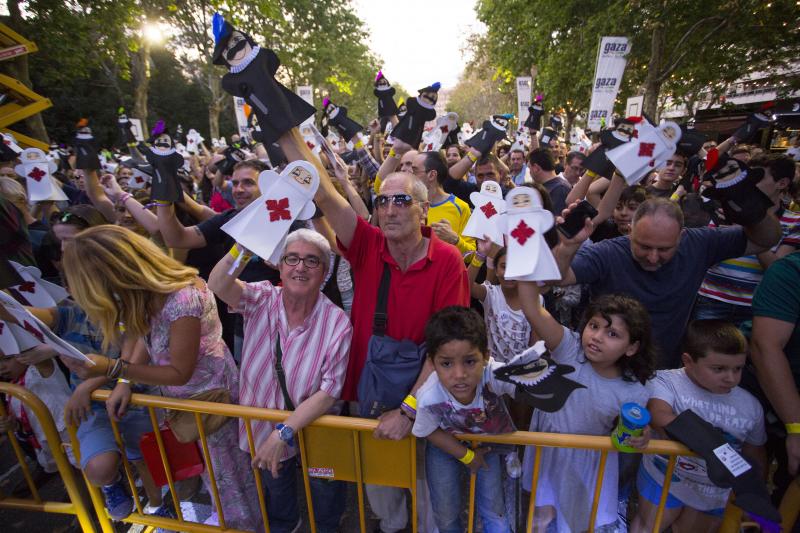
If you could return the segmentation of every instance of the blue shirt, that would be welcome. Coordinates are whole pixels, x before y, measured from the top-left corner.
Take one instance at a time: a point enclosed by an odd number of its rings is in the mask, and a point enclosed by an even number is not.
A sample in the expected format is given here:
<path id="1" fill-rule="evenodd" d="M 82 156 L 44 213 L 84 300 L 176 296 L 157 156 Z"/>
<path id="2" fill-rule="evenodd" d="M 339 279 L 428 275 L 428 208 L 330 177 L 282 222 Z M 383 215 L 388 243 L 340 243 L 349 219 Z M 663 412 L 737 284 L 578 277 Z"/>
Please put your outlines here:
<path id="1" fill-rule="evenodd" d="M 633 258 L 629 235 L 582 246 L 572 262 L 571 267 L 579 284 L 590 284 L 592 298 L 604 294 L 619 293 L 636 298 L 645 306 L 651 315 L 654 340 L 659 350 L 659 368 L 674 368 L 680 366 L 679 347 L 696 295 L 708 268 L 722 260 L 743 255 L 747 244 L 747 239 L 741 226 L 720 228 L 684 228 L 677 252 L 671 260 L 655 271 L 645 271 Z"/>

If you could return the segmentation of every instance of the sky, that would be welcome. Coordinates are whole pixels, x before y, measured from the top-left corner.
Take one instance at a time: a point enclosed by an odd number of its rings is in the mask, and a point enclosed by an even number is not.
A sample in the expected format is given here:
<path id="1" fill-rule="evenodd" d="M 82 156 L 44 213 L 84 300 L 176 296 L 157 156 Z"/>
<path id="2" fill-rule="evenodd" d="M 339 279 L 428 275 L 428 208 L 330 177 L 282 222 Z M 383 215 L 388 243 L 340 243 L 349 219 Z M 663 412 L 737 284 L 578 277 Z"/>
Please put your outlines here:
<path id="1" fill-rule="evenodd" d="M 351 0 L 356 13 L 365 23 L 370 33 L 368 44 L 373 52 L 383 59 L 383 72 L 391 83 L 399 83 L 412 94 L 436 81 L 441 83 L 443 89 L 450 89 L 455 86 L 467 60 L 462 55 L 461 49 L 466 44 L 467 38 L 472 32 L 483 32 L 484 26 L 477 20 L 474 9 L 475 0 L 405 0 L 401 2 L 384 0 Z"/>

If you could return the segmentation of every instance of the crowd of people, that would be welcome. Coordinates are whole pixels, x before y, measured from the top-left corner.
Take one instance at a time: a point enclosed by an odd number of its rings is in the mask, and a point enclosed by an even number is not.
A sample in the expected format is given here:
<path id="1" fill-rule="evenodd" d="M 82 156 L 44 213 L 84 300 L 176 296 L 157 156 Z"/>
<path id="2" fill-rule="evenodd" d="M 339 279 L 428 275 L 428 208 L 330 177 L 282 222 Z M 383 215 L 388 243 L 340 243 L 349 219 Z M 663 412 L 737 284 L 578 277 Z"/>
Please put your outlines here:
<path id="1" fill-rule="evenodd" d="M 797 201 L 800 166 L 788 156 L 768 154 L 736 137 L 708 140 L 691 153 L 680 148 L 638 183 L 629 186 L 620 174 L 599 175 L 583 166 L 601 144 L 571 152 L 554 120 L 546 144 L 541 126 L 520 127 L 513 143 L 496 139 L 487 146 L 455 141 L 427 151 L 409 139 L 401 109 L 387 107 L 385 78 L 378 77 L 379 117 L 357 135 L 339 140 L 331 151 L 312 152 L 296 128 L 304 118 L 287 113 L 289 125 L 260 115 L 252 138 L 232 135 L 229 144 L 209 149 L 201 140 L 176 175 L 177 199 L 164 202 L 158 171 L 141 187 L 143 164 L 136 151 L 108 150 L 102 166 L 81 167 L 79 153 L 52 151 L 58 170 L 52 175 L 68 200 L 29 202 L 26 177 L 16 174 L 14 158 L 0 164 L 0 245 L 4 259 L 39 269 L 42 278 L 70 291 L 55 307 L 27 307 L 44 325 L 94 361 L 94 366 L 63 356 L 45 344 L 0 358 L 1 377 L 30 389 L 46 401 L 61 431 L 67 422 L 78 425 L 79 467 L 91 483 L 102 489 L 110 517 L 122 520 L 135 509 L 121 472 L 121 452 L 136 466 L 148 496 L 146 512 L 167 517 L 173 512 L 142 461 L 139 438 L 152 430 L 147 412 L 128 403 L 133 392 L 291 411 L 284 423 L 253 422 L 256 455 L 251 456 L 245 423 L 231 419 L 207 428 L 208 446 L 226 525 L 255 532 L 263 528 L 251 466 L 261 470 L 271 531 L 295 532 L 304 515 L 298 504 L 296 434 L 325 413 L 378 418 L 375 439 L 402 439 L 411 434 L 420 439 L 420 530 L 463 531 L 462 473 L 477 473 L 476 508 L 484 532 L 508 532 L 517 528 L 516 511 L 503 486 L 521 476 L 522 488 L 531 491 L 535 450 L 500 446 L 470 447 L 454 433 L 507 433 L 517 430 L 607 436 L 616 428 L 622 406 L 632 402 L 650 410 L 650 426 L 626 443 L 643 451 L 651 438 L 670 438 L 665 429 L 690 410 L 723 433 L 726 441 L 769 481 L 776 502 L 797 475 L 800 458 L 800 212 Z M 463 233 L 484 183 L 495 182 L 503 196 L 519 186 L 533 189 L 560 225 L 586 200 L 595 208 L 571 235 L 550 229 L 544 237 L 561 276 L 545 283 L 506 278 L 507 247 Z M 235 241 L 222 227 L 262 195 L 262 173 L 302 159 L 312 163 L 320 175 L 313 218 L 294 221 L 273 264 Z M 594 450 L 545 449 L 539 455 L 534 531 L 585 531 L 588 527 L 600 454 Z M 595 524 L 598 531 L 652 531 L 666 470 L 666 457 L 611 453 L 607 459 Z M 661 529 L 711 531 L 718 527 L 731 490 L 714 482 L 708 455 L 679 458 L 669 491 Z M 771 205 L 761 216 L 734 220 L 702 191 L 714 188 L 710 158 L 734 157 Z M 500 379 L 499 371 L 533 349 L 545 363 L 530 380 L 553 379 L 557 405 L 533 408 L 513 381 Z M 318 531 L 340 531 L 347 489 L 345 482 L 312 477 L 311 492 Z M 405 490 L 367 484 L 368 502 L 384 533 L 409 527 Z M 0 422 L 52 471 L 46 439 L 18 402 L 10 402 L 9 415 Z M 248 72 L 234 67 L 236 54 L 257 57 L 260 49 L 235 29 L 217 30 L 220 61 L 231 63 L 231 76 Z M 112 389 L 105 406 L 89 399 L 97 388 Z M 109 419 L 118 421 L 126 449 L 118 450 Z"/>

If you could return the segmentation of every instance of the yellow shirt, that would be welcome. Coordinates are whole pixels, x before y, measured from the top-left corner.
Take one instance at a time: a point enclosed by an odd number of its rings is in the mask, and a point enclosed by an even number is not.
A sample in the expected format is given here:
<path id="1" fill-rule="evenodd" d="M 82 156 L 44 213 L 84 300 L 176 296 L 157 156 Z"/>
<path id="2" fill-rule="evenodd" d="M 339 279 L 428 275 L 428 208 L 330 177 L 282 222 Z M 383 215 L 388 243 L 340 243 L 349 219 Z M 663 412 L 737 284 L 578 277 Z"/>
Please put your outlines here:
<path id="1" fill-rule="evenodd" d="M 451 193 L 445 200 L 437 204 L 431 203 L 429 207 L 427 216 L 429 224 L 443 220 L 447 220 L 450 224 L 454 232 L 459 235 L 459 240 L 456 245 L 460 252 L 465 255 L 476 251 L 476 243 L 474 238 L 470 237 L 463 237 L 461 234 L 465 227 L 471 215 L 471 211 L 468 205 L 463 201 Z"/>

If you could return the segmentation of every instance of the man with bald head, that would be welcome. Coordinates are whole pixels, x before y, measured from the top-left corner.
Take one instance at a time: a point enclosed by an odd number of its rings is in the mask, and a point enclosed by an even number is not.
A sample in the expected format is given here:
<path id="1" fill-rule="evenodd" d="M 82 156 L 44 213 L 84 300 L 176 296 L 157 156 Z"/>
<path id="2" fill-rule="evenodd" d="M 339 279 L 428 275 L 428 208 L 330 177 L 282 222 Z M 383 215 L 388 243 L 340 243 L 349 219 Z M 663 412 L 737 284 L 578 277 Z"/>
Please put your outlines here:
<path id="1" fill-rule="evenodd" d="M 674 368 L 680 364 L 679 344 L 698 290 L 708 268 L 722 260 L 760 252 L 769 249 L 781 238 L 781 228 L 776 218 L 771 213 L 759 222 L 748 227 L 736 226 L 720 228 L 683 228 L 683 213 L 676 204 L 668 200 L 657 198 L 642 202 L 634 215 L 630 235 L 581 246 L 593 232 L 593 225 L 588 218 L 584 228 L 573 239 L 563 239 L 555 249 L 562 275 L 561 285 L 589 284 L 593 297 L 610 293 L 622 293 L 639 299 L 650 312 L 653 328 L 653 337 L 659 349 L 659 368 Z"/>
<path id="2" fill-rule="evenodd" d="M 390 272 L 387 308 L 386 336 L 398 340 L 407 339 L 418 345 L 424 341 L 425 324 L 434 312 L 452 305 L 469 306 L 469 285 L 463 259 L 456 247 L 441 240 L 425 225 L 429 204 L 426 186 L 412 174 L 403 172 L 387 173 L 374 202 L 379 222 L 378 228 L 358 217 L 345 198 L 334 189 L 327 174 L 321 173 L 319 190 L 315 199 L 336 234 L 339 247 L 351 265 L 355 281 L 355 291 L 351 315 L 354 330 L 349 362 L 342 398 L 351 401 L 357 400 L 357 388 L 366 359 L 381 278 L 386 264 Z M 372 508 L 381 519 L 380 528 L 387 533 L 392 533 L 406 527 L 408 521 L 404 490 L 395 488 L 367 485 L 367 494 Z M 381 414 L 375 434 L 377 438 L 401 439 L 408 435 L 413 425 L 413 416 L 403 409 L 394 409 Z M 412 396 L 432 372 L 432 366 L 427 358 L 415 384 L 408 392 Z"/>

